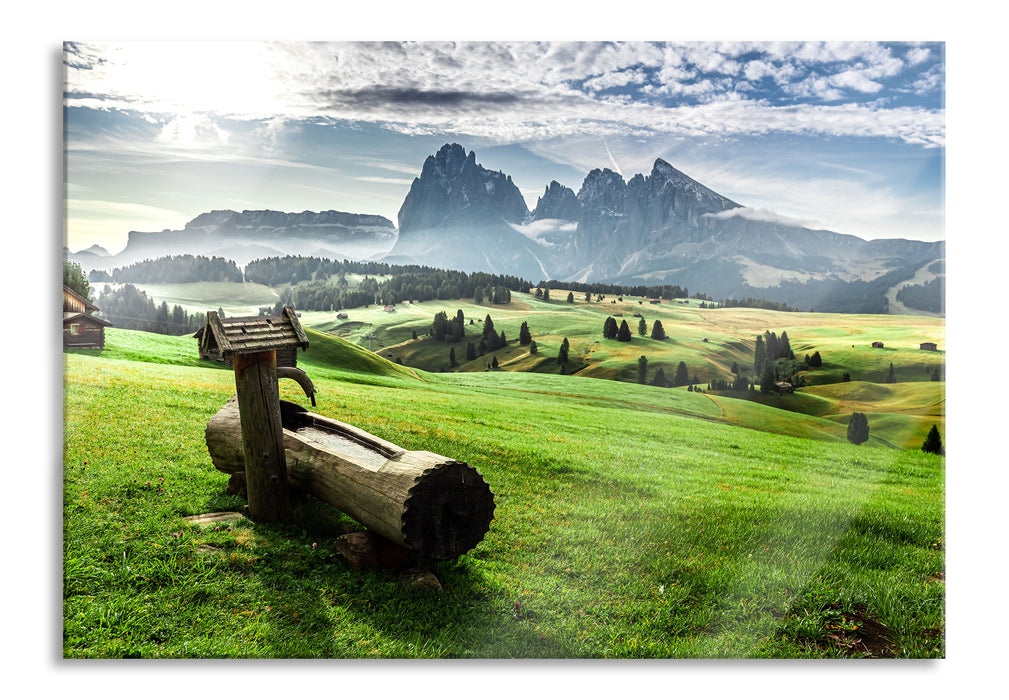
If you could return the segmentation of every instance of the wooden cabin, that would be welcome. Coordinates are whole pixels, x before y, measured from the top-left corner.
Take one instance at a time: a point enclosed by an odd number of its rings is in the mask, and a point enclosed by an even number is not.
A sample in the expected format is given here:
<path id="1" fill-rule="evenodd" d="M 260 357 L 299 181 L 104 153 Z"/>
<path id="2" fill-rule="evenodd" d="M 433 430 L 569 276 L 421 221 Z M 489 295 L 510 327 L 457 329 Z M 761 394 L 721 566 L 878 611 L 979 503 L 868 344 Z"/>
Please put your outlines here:
<path id="1" fill-rule="evenodd" d="M 794 389 L 793 385 L 787 382 L 781 381 L 783 382 L 777 382 L 775 385 L 776 390 L 780 393 L 793 393 Z"/>
<path id="2" fill-rule="evenodd" d="M 197 339 L 200 358 L 216 360 L 230 366 L 234 364 L 234 354 L 253 346 L 276 349 L 276 362 L 278 367 L 297 367 L 297 350 L 308 348 L 308 340 L 292 307 L 285 307 L 280 316 L 254 316 L 221 318 L 216 311 L 208 311 L 207 322 L 193 337 Z"/>
<path id="3" fill-rule="evenodd" d="M 871 344 L 873 348 L 884 348 L 884 343 L 880 341 L 875 341 Z"/>
<path id="4" fill-rule="evenodd" d="M 101 309 L 64 284 L 63 289 L 63 348 L 88 348 L 103 349 L 105 338 L 104 328 L 113 325 L 109 322 L 92 315 Z"/>
<path id="5" fill-rule="evenodd" d="M 937 344 L 933 342 L 924 342 L 920 344 L 920 349 L 923 350 L 933 351 L 937 351 Z"/>

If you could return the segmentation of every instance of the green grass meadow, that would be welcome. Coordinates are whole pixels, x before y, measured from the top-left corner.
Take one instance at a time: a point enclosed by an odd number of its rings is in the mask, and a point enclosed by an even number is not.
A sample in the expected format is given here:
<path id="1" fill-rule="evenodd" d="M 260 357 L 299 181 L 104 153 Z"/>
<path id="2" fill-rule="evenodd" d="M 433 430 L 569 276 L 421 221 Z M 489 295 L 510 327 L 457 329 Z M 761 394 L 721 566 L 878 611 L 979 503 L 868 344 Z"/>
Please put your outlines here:
<path id="1" fill-rule="evenodd" d="M 918 337 L 944 342 L 942 320 L 926 319 L 911 334 L 889 318 L 699 309 L 696 301 L 659 310 L 636 304 L 544 302 L 520 294 L 507 308 L 449 302 L 350 311 L 346 322 L 321 312 L 302 314 L 312 344 L 298 359 L 317 387 L 317 412 L 362 428 L 408 449 L 427 450 L 466 461 L 480 471 L 495 493 L 495 519 L 482 543 L 454 561 L 429 564 L 442 590 L 411 589 L 393 571 L 352 569 L 333 549 L 333 539 L 363 526 L 308 496 L 296 504 L 291 524 L 262 524 L 244 520 L 204 526 L 186 524 L 185 516 L 241 509 L 245 501 L 226 492 L 227 477 L 212 467 L 203 438 L 207 422 L 235 391 L 232 370 L 197 358 L 195 341 L 109 328 L 105 351 L 64 352 L 63 543 L 63 656 L 67 658 L 589 658 L 943 658 L 945 654 L 945 459 L 916 449 L 933 422 L 944 428 L 943 382 L 928 382 L 924 372 L 943 355 L 917 350 Z M 855 381 L 841 385 L 814 381 L 787 406 L 617 381 L 644 352 L 674 367 L 680 359 L 712 374 L 747 356 L 746 340 L 765 330 L 787 330 L 797 354 L 816 346 L 824 356 L 823 377 L 844 362 Z M 433 341 L 411 339 L 439 311 L 460 309 L 479 326 L 487 312 L 513 342 L 524 319 L 548 359 L 567 336 L 586 372 L 566 377 L 540 359 L 535 371 L 437 371 Z M 623 347 L 601 340 L 602 321 L 618 306 L 663 320 L 670 342 L 639 339 Z M 871 440 L 857 447 L 845 439 L 846 419 L 856 407 L 870 407 Z M 907 382 L 880 384 L 890 361 L 907 370 Z M 506 351 L 516 370 L 535 361 L 513 344 Z M 306 404 L 298 385 L 283 380 L 281 398 Z M 378 334 L 384 347 L 371 353 L 359 346 L 368 331 Z M 863 348 L 878 338 L 888 346 L 874 355 Z"/>

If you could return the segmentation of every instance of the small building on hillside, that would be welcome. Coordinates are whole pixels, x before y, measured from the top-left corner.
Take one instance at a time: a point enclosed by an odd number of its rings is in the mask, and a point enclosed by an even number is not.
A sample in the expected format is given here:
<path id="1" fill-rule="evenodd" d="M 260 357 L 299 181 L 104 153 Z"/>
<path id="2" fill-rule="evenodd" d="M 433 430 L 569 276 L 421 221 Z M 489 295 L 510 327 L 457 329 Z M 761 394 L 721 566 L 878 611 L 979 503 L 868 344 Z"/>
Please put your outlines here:
<path id="1" fill-rule="evenodd" d="M 88 348 L 103 349 L 105 338 L 104 328 L 114 325 L 107 321 L 96 317 L 92 313 L 100 311 L 98 307 L 64 284 L 63 289 L 63 348 Z"/>
<path id="2" fill-rule="evenodd" d="M 793 393 L 794 389 L 790 383 L 782 381 L 775 384 L 775 387 L 778 393 Z"/>
<path id="3" fill-rule="evenodd" d="M 308 340 L 292 307 L 285 307 L 280 316 L 254 316 L 221 318 L 216 311 L 208 311 L 206 325 L 192 336 L 197 339 L 200 358 L 216 360 L 230 366 L 234 363 L 234 354 L 242 351 L 244 347 L 271 348 L 276 349 L 276 362 L 278 367 L 297 367 L 297 349 L 308 349 Z"/>
<path id="4" fill-rule="evenodd" d="M 937 344 L 933 342 L 924 342 L 920 344 L 920 349 L 924 350 L 933 351 L 937 351 Z"/>
<path id="5" fill-rule="evenodd" d="M 871 344 L 873 348 L 884 348 L 884 343 L 880 341 L 875 341 Z"/>

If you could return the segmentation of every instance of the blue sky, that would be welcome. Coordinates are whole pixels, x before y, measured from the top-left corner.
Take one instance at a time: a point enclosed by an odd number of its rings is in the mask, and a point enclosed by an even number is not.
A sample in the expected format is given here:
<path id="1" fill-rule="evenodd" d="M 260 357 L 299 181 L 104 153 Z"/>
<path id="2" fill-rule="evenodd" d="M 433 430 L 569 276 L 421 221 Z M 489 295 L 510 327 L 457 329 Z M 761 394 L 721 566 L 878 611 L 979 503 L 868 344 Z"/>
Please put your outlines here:
<path id="1" fill-rule="evenodd" d="M 532 208 L 551 179 L 577 190 L 589 169 L 609 167 L 628 179 L 661 158 L 759 216 L 781 218 L 866 238 L 944 239 L 945 55 L 943 43 L 805 42 L 502 42 L 328 43 L 175 42 L 68 43 L 64 56 L 66 242 L 73 251 L 98 243 L 113 253 L 124 247 L 128 231 L 174 229 L 210 209 L 338 210 L 388 216 L 392 222 L 425 158 L 450 141 L 475 151 L 481 165 L 510 174 Z"/>

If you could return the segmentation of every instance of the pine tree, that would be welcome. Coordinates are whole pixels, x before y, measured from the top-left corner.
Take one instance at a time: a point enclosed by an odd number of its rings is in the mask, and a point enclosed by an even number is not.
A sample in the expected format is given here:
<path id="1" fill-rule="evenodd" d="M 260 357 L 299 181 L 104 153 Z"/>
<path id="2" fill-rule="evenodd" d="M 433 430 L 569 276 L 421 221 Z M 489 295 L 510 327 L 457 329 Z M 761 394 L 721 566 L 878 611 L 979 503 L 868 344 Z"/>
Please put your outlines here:
<path id="1" fill-rule="evenodd" d="M 616 338 L 618 331 L 618 327 L 614 318 L 612 317 L 607 317 L 606 321 L 604 322 L 603 335 L 605 339 L 612 339 Z"/>
<path id="2" fill-rule="evenodd" d="M 454 346 L 453 348 L 450 348 L 449 361 L 450 367 L 456 367 L 457 363 Z"/>
<path id="3" fill-rule="evenodd" d="M 644 338 L 647 334 L 647 323 L 645 319 L 641 318 L 638 325 L 638 335 Z"/>
<path id="4" fill-rule="evenodd" d="M 638 370 L 637 379 L 638 383 L 642 384 L 646 384 L 647 362 L 647 357 L 643 355 L 639 357 L 638 366 Z"/>
<path id="5" fill-rule="evenodd" d="M 933 424 L 921 448 L 923 452 L 939 455 L 944 455 L 944 450 L 940 434 L 938 430 L 937 425 Z"/>
<path id="6" fill-rule="evenodd" d="M 664 387 L 668 385 L 665 378 L 663 369 L 661 367 L 657 369 L 652 381 L 652 385 L 655 386 Z"/>
<path id="7" fill-rule="evenodd" d="M 535 340 L 534 340 L 530 342 L 529 346 L 529 350 L 530 354 L 537 354 L 538 352 L 538 346 Z"/>
<path id="8" fill-rule="evenodd" d="M 567 296 L 567 302 L 570 303 L 574 303 L 574 297 L 573 292 L 569 292 Z"/>
<path id="9" fill-rule="evenodd" d="M 491 364 L 492 368 L 496 369 L 499 365 L 498 360 L 496 356 L 494 356 Z"/>
<path id="10" fill-rule="evenodd" d="M 763 370 L 760 379 L 760 388 L 761 392 L 767 393 L 771 391 L 775 388 L 775 383 L 774 368 L 773 364 L 765 361 Z"/>
<path id="11" fill-rule="evenodd" d="M 660 320 L 656 320 L 653 324 L 651 334 L 651 338 L 657 340 L 663 340 L 668 337 L 665 332 Z"/>
<path id="12" fill-rule="evenodd" d="M 629 342 L 633 339 L 628 325 L 626 320 L 622 320 L 617 334 L 617 340 L 623 342 Z"/>
<path id="13" fill-rule="evenodd" d="M 672 383 L 674 387 L 687 385 L 689 381 L 689 377 L 687 368 L 685 362 L 681 361 L 678 365 Z"/>
<path id="14" fill-rule="evenodd" d="M 520 327 L 519 338 L 519 344 L 523 346 L 528 345 L 531 341 L 531 335 L 526 321 L 523 321 Z"/>
<path id="15" fill-rule="evenodd" d="M 86 278 L 80 265 L 75 262 L 64 261 L 63 266 L 63 284 L 67 286 L 84 298 L 90 300 L 91 296 L 90 285 Z"/>
<path id="16" fill-rule="evenodd" d="M 550 290 L 547 286 L 547 288 L 544 288 L 543 295 L 543 300 L 545 301 L 549 301 L 550 297 Z"/>
<path id="17" fill-rule="evenodd" d="M 467 345 L 466 356 L 467 361 L 475 360 L 477 356 L 477 352 L 475 344 L 470 340 Z"/>
<path id="18" fill-rule="evenodd" d="M 431 331 L 432 337 L 437 341 L 443 341 L 448 333 L 449 331 L 449 324 L 446 311 L 439 311 L 434 315 Z"/>
<path id="19" fill-rule="evenodd" d="M 820 367 L 822 364 L 822 359 L 820 355 L 819 351 L 814 351 L 813 355 L 809 359 L 807 364 L 811 367 Z"/>
<path id="20" fill-rule="evenodd" d="M 763 375 L 764 365 L 768 358 L 767 355 L 765 343 L 763 337 L 757 336 L 755 343 L 754 356 L 754 373 L 758 375 Z"/>
<path id="21" fill-rule="evenodd" d="M 567 336 L 563 340 L 558 352 L 557 359 L 558 363 L 563 367 L 568 362 L 569 356 L 569 342 Z"/>
<path id="22" fill-rule="evenodd" d="M 847 430 L 847 437 L 848 441 L 856 445 L 864 443 L 869 438 L 869 427 L 866 416 L 862 413 L 854 412 L 850 418 Z"/>

